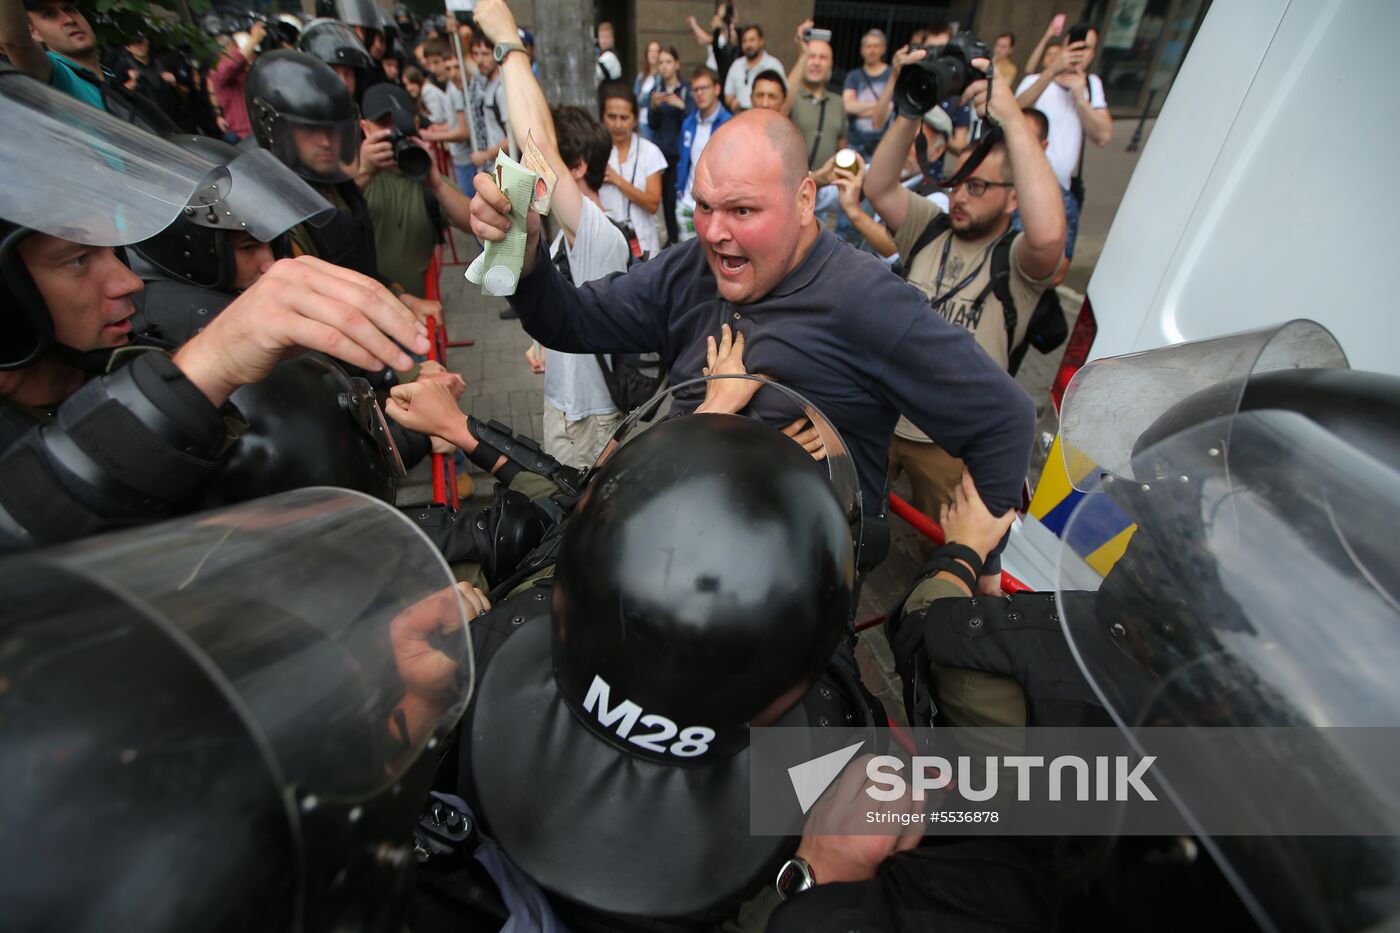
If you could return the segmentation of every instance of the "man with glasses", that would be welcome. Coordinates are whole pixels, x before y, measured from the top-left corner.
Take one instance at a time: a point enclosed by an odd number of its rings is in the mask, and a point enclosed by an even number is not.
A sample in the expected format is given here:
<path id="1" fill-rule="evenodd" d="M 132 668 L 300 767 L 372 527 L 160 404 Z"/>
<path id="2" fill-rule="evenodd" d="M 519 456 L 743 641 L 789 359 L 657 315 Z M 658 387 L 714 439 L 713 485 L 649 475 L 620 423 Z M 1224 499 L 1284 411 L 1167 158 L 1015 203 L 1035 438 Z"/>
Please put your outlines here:
<path id="1" fill-rule="evenodd" d="M 961 185 L 949 191 L 948 212 L 900 184 L 901 170 L 922 121 L 899 115 L 885 134 L 869 166 L 864 193 L 892 233 L 907 279 L 927 296 L 932 310 L 953 324 L 970 330 L 978 343 L 1000 366 L 1007 367 L 1012 351 L 1024 337 L 1033 310 L 1057 270 L 1064 246 L 1066 223 L 1060 188 L 1036 134 L 1005 82 L 995 81 L 987 110 L 990 119 L 1002 126 L 1004 137 Z M 907 418 L 900 418 L 890 452 L 890 476 L 907 471 L 913 486 L 915 507 L 935 516 L 939 505 L 948 503 L 963 473 L 963 464 L 934 443 Z M 993 283 L 999 244 L 1007 241 L 1000 254 L 1007 264 L 1008 290 L 998 290 Z M 963 97 L 981 111 L 987 82 L 976 82 Z M 1010 294 L 1017 312 L 1011 321 L 997 293 Z M 1024 230 L 1012 231 L 1012 214 L 1019 209 Z M 960 167 L 975 149 L 964 152 Z"/>

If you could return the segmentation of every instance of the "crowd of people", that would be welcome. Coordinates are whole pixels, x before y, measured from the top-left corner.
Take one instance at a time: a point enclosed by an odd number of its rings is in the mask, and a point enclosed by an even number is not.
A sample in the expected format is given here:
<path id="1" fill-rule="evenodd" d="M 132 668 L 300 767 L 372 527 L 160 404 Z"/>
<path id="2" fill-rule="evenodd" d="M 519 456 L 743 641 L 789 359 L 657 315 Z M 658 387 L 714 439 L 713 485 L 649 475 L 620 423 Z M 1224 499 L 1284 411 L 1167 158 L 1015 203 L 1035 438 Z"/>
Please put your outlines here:
<path id="1" fill-rule="evenodd" d="M 907 473 L 918 509 L 942 518 L 955 544 L 924 569 L 951 596 L 1000 595 L 998 552 L 1023 488 L 1032 440 L 1034 406 L 1010 376 L 1033 335 L 1052 330 L 1082 195 L 1075 173 L 1085 138 L 1103 146 L 1112 130 L 1100 81 L 1088 72 L 1097 39 L 1092 28 L 1045 35 L 1015 86 L 1014 38 L 999 36 L 989 59 L 938 104 L 916 113 L 896 93 L 901 73 L 935 58 L 955 37 L 934 23 L 894 50 L 879 29 L 867 33 L 841 87 L 833 87 L 834 49 L 809 20 L 795 26 L 790 69 L 768 49 L 764 31 L 721 1 L 709 30 L 689 21 L 707 63 L 687 70 L 678 48 L 648 42 L 639 74 L 626 80 L 610 23 L 593 31 L 597 109 L 549 102 L 536 76 L 533 39 L 501 0 L 479 0 L 470 21 L 418 22 L 405 7 L 392 19 L 358 0 L 319 4 L 317 19 L 214 23 L 220 56 L 206 63 L 133 34 L 121 50 L 103 49 L 74 0 L 0 0 L 0 47 L 14 69 L 0 75 L 0 97 L 73 101 L 61 118 L 76 126 L 97 110 L 126 123 L 118 144 L 225 170 L 234 185 L 226 200 L 192 200 L 160 230 L 128 222 L 130 190 L 101 192 L 84 224 L 41 205 L 1 221 L 6 358 L 1 360 L 0 549 L 18 551 L 179 514 L 235 482 L 228 453 L 257 433 L 290 429 L 321 464 L 288 484 L 344 484 L 345 447 L 316 447 L 283 409 L 330 377 L 367 453 L 403 470 L 434 451 L 469 460 L 502 484 L 489 509 L 405 508 L 452 565 L 474 565 L 482 588 L 529 584 L 530 612 L 507 609 L 526 597 L 506 586 L 499 626 L 481 589 L 469 592 L 485 619 L 471 637 L 548 648 L 524 622 L 588 600 L 577 555 L 602 559 L 638 543 L 611 524 L 644 515 L 622 465 L 565 527 L 554 602 L 527 576 L 578 475 L 604 455 L 623 416 L 668 378 L 675 390 L 673 447 L 654 452 L 657 493 L 694 493 L 669 525 L 653 517 L 646 534 L 671 533 L 749 494 L 687 484 L 692 468 L 728 483 L 718 455 L 754 458 L 750 479 L 778 500 L 822 458 L 849 458 L 860 499 L 854 511 L 824 491 L 811 526 L 780 538 L 796 563 L 752 561 L 706 578 L 705 606 L 752 607 L 765 573 L 799 580 L 801 597 L 773 617 L 786 626 L 807 617 L 814 633 L 790 665 L 750 647 L 731 659 L 757 682 L 729 712 L 738 724 L 778 720 L 810 689 L 834 707 L 835 720 L 881 723 L 878 702 L 860 686 L 849 623 L 856 577 L 881 561 L 884 502 L 892 479 Z M 483 426 L 461 410 L 464 380 L 426 355 L 428 322 L 444 313 L 424 279 L 448 227 L 485 242 L 501 241 L 517 220 L 493 167 L 529 141 L 556 175 L 548 226 L 530 210 L 519 285 L 507 303 L 532 341 L 527 364 L 544 375 L 544 436 L 536 447 Z M 783 901 L 819 883 L 868 881 L 909 842 L 810 835 L 790 853 L 807 882 L 791 888 L 753 881 L 782 846 L 731 862 L 711 895 L 676 886 L 697 924 L 729 922 L 760 930 Z M 518 822 L 495 793 L 520 777 L 480 783 L 505 757 L 471 759 L 483 737 L 479 710 L 467 713 L 454 780 L 526 873 L 576 909 L 639 913 L 590 887 L 585 865 L 562 878 L 546 832 Z M 643 587 L 608 611 L 660 639 L 713 637 L 704 624 L 663 626 Z M 558 691 L 578 716 L 608 709 L 608 683 L 564 684 Z M 743 412 L 780 429 L 765 441 L 725 433 L 722 421 L 682 417 Z M 700 756 L 732 739 L 710 727 L 685 728 L 671 756 Z M 799 419 L 759 380 L 690 381 L 753 373 L 783 384 L 816 408 Z M 641 873 L 657 860 L 610 836 L 597 844 Z M 718 537 L 682 548 L 646 540 L 647 550 L 710 562 Z M 268 492 L 269 468 L 254 460 L 242 488 Z M 666 684 L 640 683 L 635 699 L 669 703 Z M 104 213 L 128 217 L 120 234 L 96 234 Z M 840 433 L 838 450 L 815 410 Z M 521 661 L 502 646 L 498 666 Z M 607 884 L 627 890 L 627 869 Z M 117 131 L 90 117 L 95 135 Z"/>

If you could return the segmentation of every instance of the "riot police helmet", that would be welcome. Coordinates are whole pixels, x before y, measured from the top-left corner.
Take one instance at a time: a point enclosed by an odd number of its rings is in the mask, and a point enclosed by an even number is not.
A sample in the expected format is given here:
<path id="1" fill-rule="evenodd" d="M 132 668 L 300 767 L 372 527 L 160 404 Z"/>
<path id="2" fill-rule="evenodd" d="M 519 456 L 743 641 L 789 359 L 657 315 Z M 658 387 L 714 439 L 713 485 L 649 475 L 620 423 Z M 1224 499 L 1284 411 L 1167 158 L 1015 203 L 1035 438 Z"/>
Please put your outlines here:
<path id="1" fill-rule="evenodd" d="M 330 66 L 303 51 L 279 50 L 259 57 L 249 72 L 246 88 L 248 110 L 256 141 L 304 179 L 313 183 L 332 184 L 350 179 L 342 166 L 354 160 L 358 142 L 357 112 L 348 87 Z"/>
<path id="2" fill-rule="evenodd" d="M 354 69 L 360 74 L 357 86 L 363 84 L 363 75 L 374 67 L 370 55 L 354 30 L 345 24 L 331 19 L 316 19 L 306 26 L 297 42 L 297 49 L 312 55 L 329 66 L 342 66 Z"/>
<path id="3" fill-rule="evenodd" d="M 127 341 L 118 326 L 105 333 L 100 346 L 65 346 L 55 339 L 55 314 L 70 314 L 74 309 L 50 307 L 22 254 L 21 245 L 38 234 L 90 248 L 97 254 L 147 239 L 170 225 L 185 204 L 218 201 L 228 190 L 228 170 L 8 68 L 0 68 L 0 161 L 20 184 L 0 185 L 0 370 L 29 366 L 51 351 L 87 368 L 104 369 L 103 360 L 89 360 L 83 354 L 99 350 L 110 356 L 110 346 Z M 129 278 L 129 273 L 112 264 L 109 269 Z"/>
<path id="4" fill-rule="evenodd" d="M 525 625 L 500 648 L 481 681 L 469 753 L 482 818 L 510 857 L 545 888 L 595 910 L 669 917 L 712 908 L 735 896 L 780 853 L 787 840 L 748 834 L 750 726 L 808 724 L 808 696 L 847 629 L 853 598 L 854 548 L 847 513 L 819 464 L 780 431 L 739 415 L 695 414 L 663 421 L 616 449 L 593 475 L 564 533 L 546 621 Z M 543 794 L 531 790 L 545 774 L 567 776 Z"/>

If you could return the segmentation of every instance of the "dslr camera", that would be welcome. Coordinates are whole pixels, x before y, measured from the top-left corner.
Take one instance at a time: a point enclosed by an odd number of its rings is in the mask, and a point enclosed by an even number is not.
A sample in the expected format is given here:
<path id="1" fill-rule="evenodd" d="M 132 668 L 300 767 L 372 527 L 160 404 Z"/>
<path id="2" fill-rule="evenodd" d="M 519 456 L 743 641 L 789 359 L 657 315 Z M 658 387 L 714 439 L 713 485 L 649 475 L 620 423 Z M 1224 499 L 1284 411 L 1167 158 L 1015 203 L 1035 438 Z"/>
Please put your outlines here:
<path id="1" fill-rule="evenodd" d="M 388 140 L 393 146 L 394 159 L 401 173 L 410 180 L 420 182 L 429 176 L 432 166 L 432 155 L 426 150 L 412 141 L 395 126 Z"/>
<path id="2" fill-rule="evenodd" d="M 918 118 L 945 99 L 961 95 L 972 83 L 987 78 L 988 73 L 974 68 L 972 63 L 975 59 L 984 58 L 990 63 L 993 55 L 985 43 L 970 34 L 961 34 L 944 46 L 924 46 L 927 56 L 922 60 L 905 66 L 897 78 L 892 101 L 898 114 L 910 118 Z"/>

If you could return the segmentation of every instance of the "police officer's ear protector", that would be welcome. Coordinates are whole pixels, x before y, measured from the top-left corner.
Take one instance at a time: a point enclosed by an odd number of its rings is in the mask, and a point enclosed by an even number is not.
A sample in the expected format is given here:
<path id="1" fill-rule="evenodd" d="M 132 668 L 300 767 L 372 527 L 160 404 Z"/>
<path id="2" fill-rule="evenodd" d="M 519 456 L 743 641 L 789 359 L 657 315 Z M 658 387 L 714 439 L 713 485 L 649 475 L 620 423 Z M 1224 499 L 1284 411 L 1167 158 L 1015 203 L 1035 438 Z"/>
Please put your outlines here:
<path id="1" fill-rule="evenodd" d="M 0 221 L 0 322 L 0 370 L 12 370 L 27 367 L 38 361 L 53 342 L 53 320 L 18 250 L 18 244 L 36 232 L 31 229 Z"/>
<path id="2" fill-rule="evenodd" d="M 62 358 L 86 371 L 104 372 L 112 351 L 106 350 L 84 352 L 55 343 L 52 313 L 48 308 L 18 250 L 18 244 L 38 231 L 0 220 L 0 371 L 20 369 L 32 365 L 50 351 L 56 351 Z M 124 248 L 118 247 L 113 251 L 123 264 L 130 265 Z"/>

